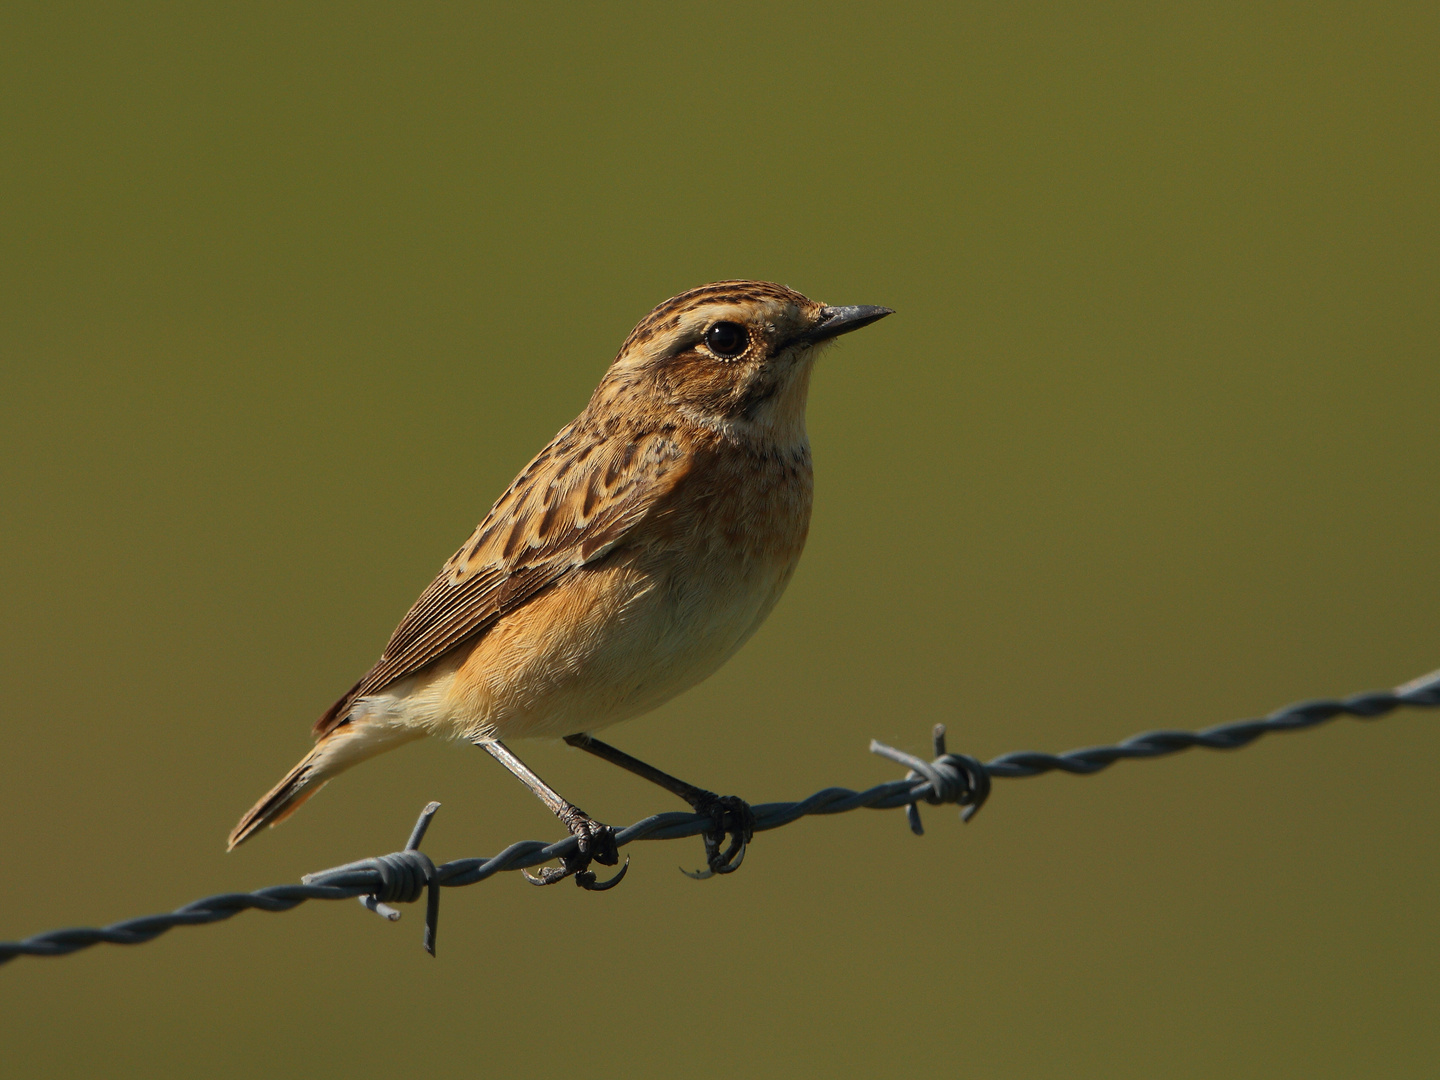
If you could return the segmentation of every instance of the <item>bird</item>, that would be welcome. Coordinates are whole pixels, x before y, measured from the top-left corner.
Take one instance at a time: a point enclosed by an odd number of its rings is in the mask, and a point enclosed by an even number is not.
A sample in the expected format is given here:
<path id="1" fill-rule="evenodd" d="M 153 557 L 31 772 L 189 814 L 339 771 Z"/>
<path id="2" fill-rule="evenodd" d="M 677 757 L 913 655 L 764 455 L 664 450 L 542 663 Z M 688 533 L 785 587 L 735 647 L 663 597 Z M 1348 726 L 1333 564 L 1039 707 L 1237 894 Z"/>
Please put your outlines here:
<path id="1" fill-rule="evenodd" d="M 536 794 L 578 840 L 574 854 L 528 878 L 543 886 L 571 877 L 584 889 L 599 890 L 618 884 L 629 864 L 607 881 L 598 881 L 589 864 L 617 865 L 614 831 L 561 797 L 505 745 L 516 738 L 557 738 L 665 787 L 712 821 L 704 833 L 708 877 L 737 869 L 753 834 L 754 817 L 745 801 L 689 784 L 594 738 L 595 732 L 652 710 L 717 671 L 751 636 L 772 610 L 794 573 L 808 533 L 813 493 L 812 459 L 804 418 L 816 356 L 833 340 L 894 313 L 887 306 L 827 306 L 778 283 L 730 279 L 692 289 L 658 304 L 629 334 L 583 411 L 527 464 L 398 625 L 377 663 L 313 724 L 314 747 L 242 817 L 228 838 L 228 850 L 285 819 L 336 775 L 365 760 L 427 735 L 467 741 L 486 750 Z"/>

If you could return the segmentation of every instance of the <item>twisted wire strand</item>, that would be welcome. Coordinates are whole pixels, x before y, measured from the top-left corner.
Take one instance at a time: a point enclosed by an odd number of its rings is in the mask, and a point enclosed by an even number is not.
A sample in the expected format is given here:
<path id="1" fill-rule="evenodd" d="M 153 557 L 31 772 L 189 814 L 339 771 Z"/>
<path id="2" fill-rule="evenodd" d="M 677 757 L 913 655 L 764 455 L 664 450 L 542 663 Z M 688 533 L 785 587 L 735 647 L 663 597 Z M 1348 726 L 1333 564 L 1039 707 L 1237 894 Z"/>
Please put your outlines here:
<path id="1" fill-rule="evenodd" d="M 1089 776 L 1123 759 L 1159 757 L 1195 747 L 1223 750 L 1245 747 L 1266 734 L 1307 729 L 1342 716 L 1371 721 L 1402 707 L 1440 708 L 1439 669 L 1391 690 L 1296 703 L 1263 717 L 1222 724 L 1198 731 L 1160 730 L 1140 733 L 1114 745 L 1077 749 L 1059 755 L 1027 751 L 1004 754 L 983 764 L 965 755 L 945 754 L 943 726 L 936 729 L 936 759 L 928 762 L 875 742 L 871 750 L 911 768 L 908 777 L 858 791 L 842 787 L 825 788 L 798 802 L 773 802 L 753 806 L 756 832 L 780 828 L 806 816 L 836 814 L 859 809 L 908 809 L 912 829 L 919 832 L 918 802 L 960 804 L 967 820 L 985 802 L 991 778 L 1025 778 L 1053 771 Z M 172 912 L 131 919 L 100 928 L 62 928 L 0 945 L 0 966 L 18 956 L 61 956 L 102 943 L 133 945 L 148 942 L 175 927 L 218 923 L 246 910 L 285 912 L 309 900 L 357 899 L 392 921 L 400 916 L 389 904 L 412 902 L 428 894 L 425 946 L 433 955 L 439 888 L 469 886 L 499 873 L 532 867 L 577 852 L 573 835 L 557 842 L 518 841 L 492 857 L 462 858 L 436 866 L 418 848 L 438 803 L 425 808 L 404 850 L 304 876 L 300 884 L 275 885 L 247 893 L 227 893 L 199 899 Z M 712 817 L 681 812 L 654 814 L 616 832 L 617 846 L 644 840 L 671 840 L 698 835 L 713 827 Z"/>

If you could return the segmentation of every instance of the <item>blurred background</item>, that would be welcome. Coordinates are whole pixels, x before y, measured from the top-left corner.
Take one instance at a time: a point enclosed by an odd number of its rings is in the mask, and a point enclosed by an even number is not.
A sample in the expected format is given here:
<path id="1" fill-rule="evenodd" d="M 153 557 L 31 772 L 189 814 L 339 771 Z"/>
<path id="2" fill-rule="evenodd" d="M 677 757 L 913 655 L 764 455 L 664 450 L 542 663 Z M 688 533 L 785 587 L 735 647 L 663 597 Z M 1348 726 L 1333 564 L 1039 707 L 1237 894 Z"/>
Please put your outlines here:
<path id="1" fill-rule="evenodd" d="M 1440 23 L 1433 5 L 617 5 L 54 5 L 10 2 L 0 14 L 0 677 L 7 688 L 0 807 L 0 939 L 147 914 L 228 889 L 249 889 L 399 847 L 425 800 L 444 802 L 426 847 L 438 862 L 562 832 L 533 797 L 471 747 L 415 744 L 346 774 L 288 823 L 227 857 L 227 829 L 307 748 L 309 723 L 375 659 L 396 621 L 523 463 L 580 409 L 630 327 L 664 297 L 727 276 L 775 279 L 826 302 L 890 304 L 899 314 L 827 353 L 809 407 L 818 491 L 809 549 L 789 593 L 763 630 L 720 674 L 612 739 L 679 776 L 760 802 L 897 777 L 865 748 L 872 735 L 921 753 L 937 720 L 961 753 L 1055 750 L 1263 713 L 1295 699 L 1390 686 L 1440 665 L 1437 567 Z M 699 841 L 637 846 L 625 886 L 600 896 L 503 877 L 445 895 L 438 961 L 422 954 L 418 908 L 392 927 L 348 902 L 264 915 L 0 970 L 0 1029 L 14 1076 L 271 1076 L 609 1067 L 624 1076 L 865 1077 L 943 1071 L 995 1077 L 1432 1077 L 1439 1050 L 1435 718 L 1415 712 L 1075 777 L 1004 781 L 972 825 L 934 808 L 917 840 L 898 811 L 809 820 L 758 838 L 741 874 L 696 884 Z M 601 819 L 623 824 L 678 802 L 563 745 L 520 745 L 536 770 Z"/>

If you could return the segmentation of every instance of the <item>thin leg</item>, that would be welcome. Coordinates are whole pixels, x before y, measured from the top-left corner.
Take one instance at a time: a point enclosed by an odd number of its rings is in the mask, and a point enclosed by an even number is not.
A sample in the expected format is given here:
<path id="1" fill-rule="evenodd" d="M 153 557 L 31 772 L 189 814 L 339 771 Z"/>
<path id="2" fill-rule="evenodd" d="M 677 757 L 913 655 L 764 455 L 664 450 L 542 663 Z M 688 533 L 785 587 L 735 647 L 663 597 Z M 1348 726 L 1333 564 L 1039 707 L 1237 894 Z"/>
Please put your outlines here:
<path id="1" fill-rule="evenodd" d="M 590 753 L 656 784 L 686 801 L 697 813 L 710 816 L 715 824 L 703 836 L 707 857 L 708 870 L 686 873 L 693 877 L 701 878 L 732 872 L 740 866 L 748 843 L 753 837 L 755 819 L 748 804 L 734 796 L 720 796 L 679 779 L 587 734 L 583 733 L 566 737 L 565 743 Z M 721 846 L 728 835 L 730 844 L 722 851 Z"/>
<path id="2" fill-rule="evenodd" d="M 719 798 L 714 793 L 687 783 L 587 734 L 567 736 L 564 741 L 570 745 L 588 752 L 654 783 L 684 800 L 699 812 L 700 805 Z"/>
<path id="3" fill-rule="evenodd" d="M 537 885 L 548 885 L 573 875 L 578 886 L 593 891 L 601 891 L 617 885 L 628 869 L 628 862 L 614 878 L 604 882 L 597 882 L 595 874 L 587 869 L 592 859 L 604 865 L 615 865 L 619 858 L 612 827 L 600 824 L 562 797 L 502 743 L 497 740 L 476 742 L 526 785 L 566 826 L 578 840 L 579 854 L 573 858 L 561 858 L 561 868 L 545 867 L 538 876 L 524 872 L 527 879 Z"/>

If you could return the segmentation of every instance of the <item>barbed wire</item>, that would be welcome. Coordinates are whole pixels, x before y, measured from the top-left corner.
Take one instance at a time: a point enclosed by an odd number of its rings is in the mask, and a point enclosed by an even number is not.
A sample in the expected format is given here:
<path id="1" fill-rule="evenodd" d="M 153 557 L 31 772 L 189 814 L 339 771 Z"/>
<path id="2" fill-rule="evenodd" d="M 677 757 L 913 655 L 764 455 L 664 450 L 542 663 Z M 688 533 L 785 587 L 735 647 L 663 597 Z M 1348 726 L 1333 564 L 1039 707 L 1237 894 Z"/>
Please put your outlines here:
<path id="1" fill-rule="evenodd" d="M 1167 730 L 1143 732 L 1114 745 L 1084 748 L 1057 755 L 1037 752 L 1012 752 L 983 763 L 966 755 L 946 753 L 944 725 L 934 728 L 935 759 L 927 761 L 873 740 L 870 751 L 908 767 L 907 777 L 859 791 L 841 787 L 828 787 L 800 801 L 753 805 L 756 832 L 779 828 L 806 816 L 844 813 L 858 808 L 885 809 L 906 808 L 911 830 L 922 833 L 918 804 L 958 804 L 967 822 L 989 797 L 992 779 L 1030 778 L 1053 770 L 1088 776 L 1124 759 L 1159 757 L 1195 747 L 1223 750 L 1244 747 L 1266 734 L 1310 728 L 1341 716 L 1371 720 L 1403 707 L 1440 708 L 1440 669 L 1391 690 L 1296 703 L 1261 718 L 1232 722 L 1197 731 Z M 557 842 L 518 841 L 495 856 L 459 859 L 436 866 L 419 848 L 439 803 L 430 803 L 422 812 L 404 850 L 306 875 L 300 884 L 277 885 L 246 893 L 224 893 L 195 901 L 171 912 L 127 920 L 101 928 L 58 929 L 13 942 L 0 942 L 0 965 L 20 955 L 59 957 L 101 943 L 133 945 L 148 942 L 175 927 L 219 922 L 250 909 L 282 913 L 310 900 L 359 899 L 367 908 L 393 921 L 401 916 L 391 905 L 427 898 L 424 946 L 434 956 L 440 888 L 473 885 L 503 871 L 520 870 L 577 853 L 574 835 Z M 671 840 L 699 835 L 715 826 L 711 816 L 672 812 L 652 815 L 616 832 L 617 847 L 643 840 Z"/>

